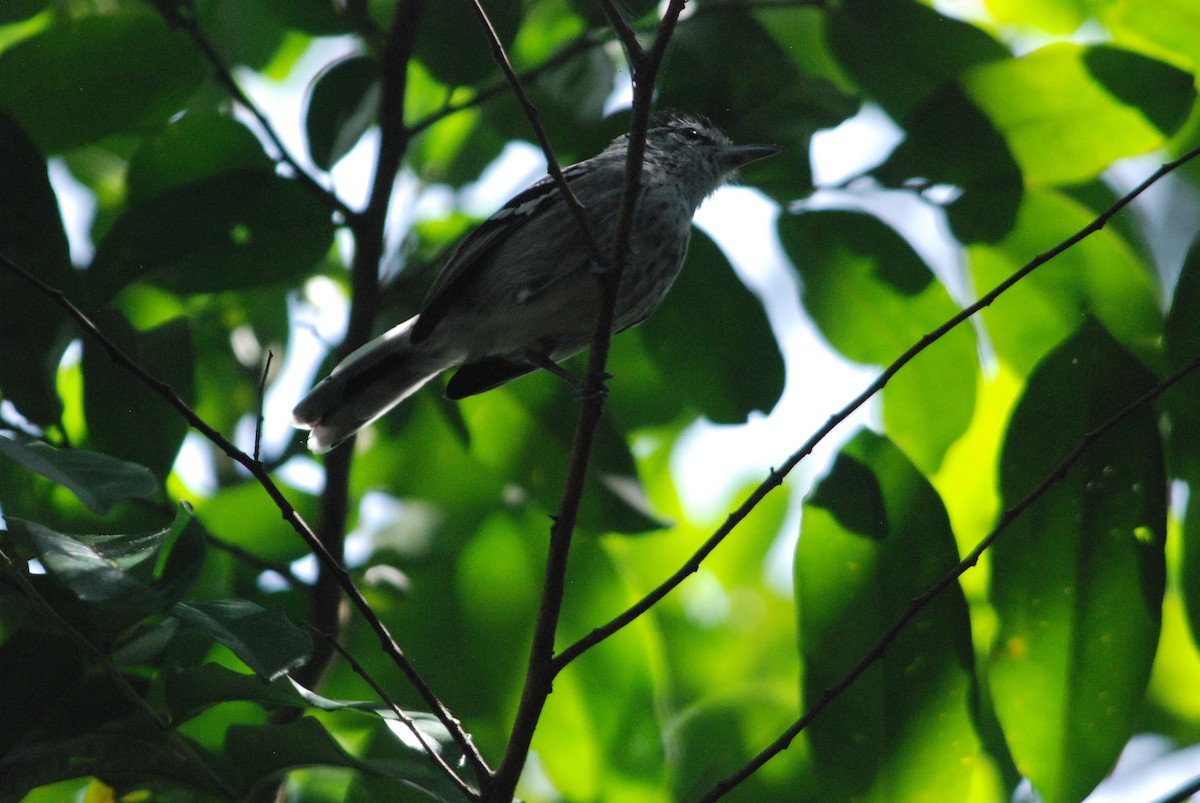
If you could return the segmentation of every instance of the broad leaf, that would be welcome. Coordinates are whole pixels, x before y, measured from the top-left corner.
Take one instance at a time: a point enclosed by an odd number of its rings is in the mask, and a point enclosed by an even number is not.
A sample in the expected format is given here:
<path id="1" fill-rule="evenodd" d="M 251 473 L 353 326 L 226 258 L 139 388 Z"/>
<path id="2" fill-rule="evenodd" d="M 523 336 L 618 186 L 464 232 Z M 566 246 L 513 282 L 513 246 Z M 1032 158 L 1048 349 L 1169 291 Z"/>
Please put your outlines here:
<path id="1" fill-rule="evenodd" d="M 377 61 L 363 57 L 353 57 L 331 64 L 315 80 L 310 91 L 306 116 L 306 129 L 310 156 L 318 167 L 328 170 L 354 147 L 362 136 L 374 122 L 378 109 L 381 89 Z"/>
<path id="2" fill-rule="evenodd" d="M 151 472 L 143 466 L 121 460 L 106 454 L 80 449 L 59 449 L 42 442 L 27 440 L 16 440 L 0 437 L 0 455 L 70 490 L 93 512 L 104 516 L 116 503 L 133 498 L 149 498 L 159 491 L 159 484 Z M 0 491 L 0 502 L 4 495 Z"/>
<path id="3" fill-rule="evenodd" d="M 685 267 L 663 304 L 639 329 L 646 350 L 656 364 L 668 393 L 691 405 L 712 422 L 732 424 L 744 422 L 754 412 L 770 413 L 783 391 L 784 367 L 778 344 L 769 324 L 762 304 L 737 277 L 724 254 L 708 236 L 696 230 L 692 236 Z"/>
<path id="4" fill-rule="evenodd" d="M 888 365 L 924 336 L 958 312 L 958 307 L 910 245 L 878 219 L 854 212 L 817 211 L 782 217 L 778 223 L 781 241 L 803 279 L 803 305 L 833 346 L 848 358 L 865 364 Z M 968 427 L 974 407 L 978 360 L 973 332 L 964 324 L 944 337 L 903 368 L 884 389 L 884 419 L 892 438 L 927 472 L 935 471 L 947 449 Z"/>
<path id="5" fill-rule="evenodd" d="M 280 609 L 267 610 L 246 600 L 234 599 L 214 602 L 177 603 L 170 613 L 185 626 L 204 633 L 227 647 L 252 670 L 265 680 L 272 680 L 307 660 L 311 651 L 311 640 L 307 633 L 291 623 Z"/>
<path id="6" fill-rule="evenodd" d="M 991 599 L 1000 621 L 988 668 L 993 703 L 1016 764 L 1047 803 L 1082 800 L 1109 771 L 1135 728 L 1159 633 L 1164 585 L 1164 545 L 1166 530 L 1166 489 L 1162 446 L 1154 411 L 1146 406 L 1091 445 L 1073 469 L 1010 526 L 992 549 Z M 1001 457 L 1001 487 L 1005 508 L 1014 506 L 1093 430 L 1154 385 L 1154 378 L 1100 326 L 1091 320 L 1037 366 L 1013 415 Z"/>
<path id="7" fill-rule="evenodd" d="M 54 288 L 69 291 L 74 285 L 67 240 L 42 154 L 12 117 L 0 110 L 0 232 L 0 253 Z M 0 297 L 6 306 L 0 318 L 0 397 L 12 401 L 27 419 L 45 426 L 58 422 L 62 406 L 55 389 L 55 374 L 68 338 L 64 313 L 48 297 L 13 273 L 8 267 L 0 264 Z"/>
<path id="8" fill-rule="evenodd" d="M 855 665 L 917 595 L 926 591 L 959 561 L 947 514 L 934 489 L 894 445 L 866 429 L 850 441 L 807 501 L 794 563 L 805 702 L 811 703 Z M 808 732 L 815 772 L 825 799 L 874 801 L 965 800 L 981 745 L 975 732 L 973 650 L 965 600 L 955 581 L 911 620 L 878 661 L 814 721 Z"/>
<path id="9" fill-rule="evenodd" d="M 141 13 L 118 13 L 67 18 L 0 53 L 0 105 L 18 118 L 45 152 L 56 152 L 87 144 L 113 133 L 139 133 L 160 127 L 188 101 L 206 75 L 199 55 L 184 33 L 172 29 L 157 16 Z"/>

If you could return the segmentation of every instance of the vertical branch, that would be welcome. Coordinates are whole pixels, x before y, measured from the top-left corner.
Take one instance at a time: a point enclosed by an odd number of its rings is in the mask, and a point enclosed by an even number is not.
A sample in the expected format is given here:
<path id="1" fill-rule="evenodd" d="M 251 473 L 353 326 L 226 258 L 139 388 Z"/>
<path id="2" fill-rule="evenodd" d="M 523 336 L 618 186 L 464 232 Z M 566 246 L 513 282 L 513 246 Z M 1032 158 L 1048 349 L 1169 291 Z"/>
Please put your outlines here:
<path id="1" fill-rule="evenodd" d="M 424 0 L 401 0 L 395 8 L 381 63 L 380 142 L 368 204 L 350 223 L 355 240 L 355 251 L 351 267 L 352 298 L 347 332 L 339 351 L 344 356 L 370 340 L 379 304 L 378 266 L 383 254 L 386 219 L 396 175 L 399 171 L 410 137 L 403 115 L 409 60 L 415 47 L 417 30 L 424 7 Z M 326 483 L 319 502 L 315 530 L 317 537 L 339 565 L 343 562 L 344 539 L 349 512 L 349 482 L 353 448 L 344 448 L 330 453 L 325 462 Z M 310 622 L 316 628 L 337 638 L 341 632 L 345 617 L 342 593 L 337 579 L 327 567 L 323 566 L 310 595 Z M 328 641 L 318 641 L 311 660 L 297 674 L 298 681 L 311 688 L 316 687 L 335 654 Z"/>
<path id="2" fill-rule="evenodd" d="M 540 716 L 548 698 L 556 670 L 554 662 L 555 637 L 563 601 L 568 560 L 595 432 L 603 407 L 605 369 L 621 280 L 627 261 L 656 76 L 669 41 L 686 0 L 671 0 L 657 31 L 652 49 L 632 65 L 634 100 L 624 180 L 612 253 L 604 263 L 608 269 L 599 276 L 600 297 L 586 375 L 584 398 L 573 442 L 571 459 L 559 507 L 550 534 L 550 546 L 524 686 L 507 749 L 484 800 L 498 801 L 511 799 L 527 757 Z"/>

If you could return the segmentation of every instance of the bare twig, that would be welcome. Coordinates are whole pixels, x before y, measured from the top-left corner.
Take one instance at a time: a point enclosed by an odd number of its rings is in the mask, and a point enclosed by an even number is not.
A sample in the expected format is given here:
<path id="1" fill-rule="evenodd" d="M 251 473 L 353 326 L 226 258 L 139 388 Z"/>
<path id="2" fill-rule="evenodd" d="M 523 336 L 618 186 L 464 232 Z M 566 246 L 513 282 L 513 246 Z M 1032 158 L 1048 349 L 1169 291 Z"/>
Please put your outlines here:
<path id="1" fill-rule="evenodd" d="M 261 440 L 264 421 L 264 408 L 265 386 L 273 357 L 273 353 L 269 348 L 258 387 L 257 398 L 257 410 L 255 432 L 254 436 L 253 457 L 254 461 L 261 461 Z"/>
<path id="2" fill-rule="evenodd" d="M 535 107 L 524 90 L 485 11 L 478 0 L 470 0 L 486 32 L 494 58 L 504 73 L 509 85 L 524 111 L 547 160 L 548 171 L 569 209 L 576 220 L 582 235 L 598 264 L 606 264 L 607 255 L 602 251 L 588 221 L 584 208 L 568 184 Z"/>
<path id="3" fill-rule="evenodd" d="M 415 722 L 391 697 L 365 668 L 353 656 L 340 642 L 331 635 L 309 625 L 308 630 L 329 644 L 365 682 L 373 689 L 376 694 L 408 729 L 422 746 L 427 754 L 441 769 L 444 775 L 469 799 L 479 798 L 478 792 L 470 787 L 447 763 L 438 750 L 435 742 L 431 742 L 430 738 L 420 731 Z"/>
<path id="4" fill-rule="evenodd" d="M 263 465 L 238 448 L 199 416 L 169 385 L 151 374 L 122 350 L 58 289 L 49 286 L 1 252 L 0 264 L 43 293 L 68 313 L 86 333 L 96 341 L 116 364 L 126 369 L 179 413 L 184 419 L 226 455 L 247 470 L 261 485 L 280 511 L 284 520 L 296 531 L 314 553 L 324 569 L 329 571 L 375 633 L 383 650 L 398 668 L 468 756 L 478 754 L 462 727 L 419 673 L 357 587 L 347 571 L 329 552 L 285 496 Z"/>
<path id="5" fill-rule="evenodd" d="M 588 650 L 620 630 L 646 612 L 698 569 L 702 562 L 757 505 L 772 490 L 833 430 L 883 388 L 898 371 L 919 354 L 976 313 L 993 302 L 1012 286 L 1039 267 L 1107 225 L 1108 221 L 1159 179 L 1200 155 L 1199 147 L 1166 164 L 1117 201 L 1086 226 L 1053 248 L 1037 256 L 974 303 L 922 338 L 891 364 L 861 393 L 834 415 L 778 468 L 772 470 L 746 499 L 679 569 L 638 602 L 606 624 L 595 629 L 565 650 L 556 659 L 556 668 L 560 670 Z"/>
<path id="6" fill-rule="evenodd" d="M 612 0 L 598 0 L 613 30 L 619 38 L 626 53 L 632 72 L 636 73 L 644 57 L 645 53 L 637 39 L 636 31 L 626 21 Z"/>
<path id="7" fill-rule="evenodd" d="M 471 97 L 458 103 L 449 103 L 437 111 L 429 114 L 409 126 L 410 133 L 414 136 L 453 114 L 479 106 L 503 94 L 513 86 L 507 76 L 491 85 L 480 89 Z M 594 31 L 588 30 L 568 43 L 538 66 L 517 74 L 518 82 L 523 85 L 580 54 L 605 43 L 606 39 L 600 36 Z"/>
<path id="8" fill-rule="evenodd" d="M 167 22 L 183 30 L 208 62 L 217 80 L 235 101 L 250 114 L 276 151 L 276 160 L 286 165 L 303 184 L 311 190 L 322 203 L 332 211 L 339 213 L 349 222 L 357 213 L 346 204 L 330 189 L 324 186 L 311 175 L 288 150 L 266 116 L 246 94 L 217 50 L 201 29 L 191 13 L 182 11 L 185 5 L 163 0 L 147 0 Z"/>
<path id="9" fill-rule="evenodd" d="M 847 690 L 868 668 L 882 657 L 887 649 L 914 617 L 935 598 L 957 581 L 959 577 L 975 565 L 984 552 L 994 543 L 1001 533 L 1052 487 L 1066 477 L 1070 470 L 1094 443 L 1133 414 L 1153 402 L 1174 385 L 1200 367 L 1200 357 L 1189 363 L 1084 436 L 1078 445 L 1036 486 L 1014 505 L 1004 512 L 995 528 L 965 557 L 928 589 L 910 602 L 895 622 L 879 638 L 861 660 L 818 697 L 803 715 L 779 737 L 734 774 L 719 783 L 701 799 L 701 803 L 710 803 L 725 795 L 789 745 L 829 704 Z"/>

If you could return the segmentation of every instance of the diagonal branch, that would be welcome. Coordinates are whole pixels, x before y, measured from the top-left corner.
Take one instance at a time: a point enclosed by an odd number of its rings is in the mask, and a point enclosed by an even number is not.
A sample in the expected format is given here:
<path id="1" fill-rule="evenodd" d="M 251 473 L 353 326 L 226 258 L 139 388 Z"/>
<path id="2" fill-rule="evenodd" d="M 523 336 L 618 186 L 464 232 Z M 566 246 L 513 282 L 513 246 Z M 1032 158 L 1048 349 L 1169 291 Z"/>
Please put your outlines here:
<path id="1" fill-rule="evenodd" d="M 1044 264 L 1106 226 L 1112 218 L 1158 180 L 1199 156 L 1199 147 L 1164 165 L 1080 230 L 1048 251 L 1041 253 L 978 300 L 923 337 L 883 371 L 878 378 L 848 404 L 836 413 L 778 468 L 772 470 L 746 499 L 679 569 L 638 602 L 606 624 L 593 630 L 559 655 L 555 661 L 556 671 L 560 671 L 573 660 L 626 626 L 650 609 L 698 569 L 702 562 L 757 505 L 771 491 L 831 432 L 884 387 L 896 373 L 919 354 L 969 318 L 993 302 L 1012 286 Z"/>
<path id="2" fill-rule="evenodd" d="M 636 75 L 641 65 L 645 52 L 638 41 L 636 32 L 624 18 L 612 0 L 598 0 L 613 30 L 620 40 L 633 71 Z"/>
<path id="3" fill-rule="evenodd" d="M 965 557 L 927 590 L 912 600 L 889 629 L 883 633 L 862 659 L 816 699 L 799 719 L 774 741 L 734 774 L 720 782 L 701 799 L 701 803 L 710 803 L 725 795 L 788 746 L 829 704 L 843 693 L 882 656 L 911 620 L 934 599 L 957 581 L 960 576 L 976 565 L 982 555 L 1010 525 L 1051 488 L 1062 480 L 1091 446 L 1128 417 L 1155 401 L 1171 387 L 1200 367 L 1199 356 L 1084 436 L 1078 445 L 1036 486 L 1014 505 L 1004 512 L 995 528 Z"/>
<path id="4" fill-rule="evenodd" d="M 218 51 L 200 28 L 192 13 L 182 13 L 179 4 L 163 0 L 147 0 L 168 23 L 183 30 L 208 62 L 217 80 L 234 100 L 250 114 L 276 151 L 278 161 L 287 165 L 294 173 L 297 179 L 312 191 L 317 198 L 333 212 L 339 213 L 347 221 L 353 220 L 357 214 L 330 189 L 326 187 L 310 174 L 289 151 L 276 131 L 262 111 L 246 94 L 234 77 Z"/>
<path id="5" fill-rule="evenodd" d="M 573 216 L 588 247 L 598 264 L 605 264 L 605 255 L 602 251 L 586 216 L 585 209 L 572 190 L 563 173 L 548 136 L 540 121 L 538 111 L 529 98 L 513 68 L 490 20 L 478 0 L 471 0 L 472 6 L 484 27 L 494 58 L 504 73 L 508 83 L 523 109 L 532 127 L 545 156 L 549 173 Z"/>
<path id="6" fill-rule="evenodd" d="M 114 362 L 127 370 L 176 410 L 186 421 L 232 460 L 244 468 L 256 479 L 279 509 L 283 518 L 300 536 L 350 599 L 379 639 L 382 648 L 429 707 L 431 712 L 447 729 L 477 772 L 486 773 L 486 767 L 467 734 L 409 660 L 387 628 L 355 585 L 347 570 L 334 558 L 291 504 L 262 464 L 238 448 L 199 416 L 169 385 L 151 374 L 116 345 L 60 290 L 49 286 L 1 252 L 0 264 L 44 294 L 72 317 L 80 327 L 102 347 Z"/>

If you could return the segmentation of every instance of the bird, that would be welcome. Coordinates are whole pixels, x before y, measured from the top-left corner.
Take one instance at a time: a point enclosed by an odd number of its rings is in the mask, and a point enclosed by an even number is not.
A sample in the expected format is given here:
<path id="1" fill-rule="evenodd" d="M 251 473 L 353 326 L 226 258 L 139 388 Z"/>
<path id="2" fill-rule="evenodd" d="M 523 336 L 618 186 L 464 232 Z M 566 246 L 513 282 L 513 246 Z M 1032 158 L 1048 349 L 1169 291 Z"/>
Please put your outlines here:
<path id="1" fill-rule="evenodd" d="M 326 453 L 386 413 L 443 371 L 457 367 L 444 392 L 452 400 L 482 393 L 540 368 L 571 379 L 557 363 L 584 350 L 591 341 L 600 295 L 597 260 L 555 181 L 549 174 L 516 195 L 463 239 L 435 280 L 417 314 L 348 355 L 293 408 L 293 426 L 310 431 L 307 444 L 313 453 Z M 693 215 L 703 201 L 745 165 L 779 152 L 774 145 L 735 145 L 705 117 L 669 111 L 654 117 L 646 135 L 643 167 L 630 232 L 629 255 L 621 279 L 614 317 L 613 334 L 642 323 L 659 306 L 680 272 L 687 251 Z M 582 206 L 598 248 L 606 255 L 613 248 L 630 135 L 622 134 L 597 155 L 562 169 L 563 178 Z"/>

